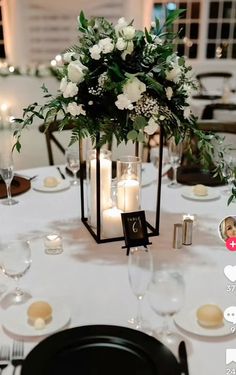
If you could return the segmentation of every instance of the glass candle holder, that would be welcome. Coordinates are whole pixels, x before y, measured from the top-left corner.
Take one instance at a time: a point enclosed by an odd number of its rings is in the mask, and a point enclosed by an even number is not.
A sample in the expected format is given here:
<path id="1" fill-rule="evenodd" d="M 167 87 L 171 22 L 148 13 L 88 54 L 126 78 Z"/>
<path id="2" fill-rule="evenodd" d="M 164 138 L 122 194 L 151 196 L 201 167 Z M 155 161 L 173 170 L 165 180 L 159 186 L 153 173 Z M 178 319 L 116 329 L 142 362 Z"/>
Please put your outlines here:
<path id="1" fill-rule="evenodd" d="M 126 156 L 117 160 L 117 207 L 124 212 L 129 212 L 136 211 L 140 209 L 140 202 L 141 180 L 141 158 L 134 156 Z"/>
<path id="2" fill-rule="evenodd" d="M 87 201 L 88 209 L 88 221 L 92 227 L 96 228 L 97 224 L 97 178 L 96 174 L 97 168 L 97 160 L 96 158 L 97 154 L 97 150 L 90 150 L 88 154 L 87 163 L 87 186 L 88 192 L 87 196 L 88 202 Z M 100 150 L 100 212 L 111 207 L 111 190 L 112 170 L 111 151 L 107 150 Z"/>
<path id="3" fill-rule="evenodd" d="M 44 241 L 45 253 L 48 254 L 54 255 L 62 253 L 63 251 L 62 237 L 60 235 L 56 234 L 49 234 L 45 236 Z"/>

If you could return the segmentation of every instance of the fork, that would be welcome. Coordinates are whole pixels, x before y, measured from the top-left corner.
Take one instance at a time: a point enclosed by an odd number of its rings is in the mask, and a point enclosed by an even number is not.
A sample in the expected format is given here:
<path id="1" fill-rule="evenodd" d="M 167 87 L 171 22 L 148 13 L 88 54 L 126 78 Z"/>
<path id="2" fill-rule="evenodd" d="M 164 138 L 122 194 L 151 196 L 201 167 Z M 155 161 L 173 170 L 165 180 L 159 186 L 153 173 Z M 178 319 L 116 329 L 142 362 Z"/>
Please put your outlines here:
<path id="1" fill-rule="evenodd" d="M 14 367 L 12 375 L 14 375 L 16 370 L 17 366 L 22 365 L 24 358 L 24 345 L 23 341 L 14 341 L 13 344 L 11 359 L 11 363 Z"/>
<path id="2" fill-rule="evenodd" d="M 10 350 L 9 346 L 5 345 L 3 345 L 2 347 L 1 345 L 0 352 L 0 374 L 2 373 L 3 369 L 7 367 L 10 362 Z"/>

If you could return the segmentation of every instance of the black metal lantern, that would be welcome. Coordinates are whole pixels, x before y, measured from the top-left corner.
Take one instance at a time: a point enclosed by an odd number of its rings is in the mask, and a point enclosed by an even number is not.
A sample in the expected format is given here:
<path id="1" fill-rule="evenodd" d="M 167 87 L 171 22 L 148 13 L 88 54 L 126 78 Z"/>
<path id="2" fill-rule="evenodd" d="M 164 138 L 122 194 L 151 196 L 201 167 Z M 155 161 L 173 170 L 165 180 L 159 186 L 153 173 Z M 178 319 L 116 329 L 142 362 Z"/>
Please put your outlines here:
<path id="1" fill-rule="evenodd" d="M 103 243 L 124 240 L 124 236 L 115 237 L 109 238 L 102 238 L 101 224 L 101 166 L 100 157 L 101 153 L 100 147 L 96 147 L 96 214 L 96 227 L 94 228 L 89 222 L 88 217 L 85 216 L 85 185 L 84 183 L 86 174 L 85 171 L 86 165 L 84 164 L 81 165 L 80 181 L 81 190 L 81 219 L 83 223 L 86 227 L 97 243 Z M 163 149 L 163 132 L 160 127 L 160 138 L 159 153 L 158 174 L 158 178 L 156 200 L 155 222 L 152 226 L 147 220 L 146 223 L 148 230 L 148 237 L 157 236 L 159 235 L 160 217 L 161 190 L 162 169 Z M 135 156 L 138 156 L 139 151 L 138 142 L 135 145 Z M 99 137 L 97 137 L 97 144 L 99 144 Z"/>

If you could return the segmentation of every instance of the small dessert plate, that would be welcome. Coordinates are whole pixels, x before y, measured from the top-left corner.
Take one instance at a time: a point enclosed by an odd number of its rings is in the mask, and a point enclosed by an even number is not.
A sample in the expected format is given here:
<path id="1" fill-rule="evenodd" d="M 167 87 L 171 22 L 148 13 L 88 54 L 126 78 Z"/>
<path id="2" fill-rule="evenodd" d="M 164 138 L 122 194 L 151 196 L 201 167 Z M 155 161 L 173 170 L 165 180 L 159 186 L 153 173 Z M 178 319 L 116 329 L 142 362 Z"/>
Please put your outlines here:
<path id="1" fill-rule="evenodd" d="M 209 201 L 218 199 L 220 196 L 220 194 L 218 190 L 213 188 L 208 187 L 208 194 L 203 196 L 199 196 L 194 194 L 193 191 L 193 187 L 186 187 L 188 188 L 184 188 L 181 194 L 185 199 L 193 200 L 198 201 Z"/>
<path id="2" fill-rule="evenodd" d="M 174 320 L 177 326 L 178 326 L 188 332 L 199 336 L 216 337 L 231 335 L 232 335 L 232 331 L 230 329 L 230 324 L 224 321 L 223 325 L 218 327 L 210 328 L 206 328 L 200 325 L 197 320 L 196 314 L 197 308 L 192 308 L 194 309 L 180 311 L 179 313 L 174 316 Z"/>
<path id="3" fill-rule="evenodd" d="M 35 181 L 33 184 L 33 189 L 37 191 L 44 192 L 48 192 L 50 193 L 62 191 L 68 189 L 71 185 L 69 180 L 58 180 L 59 182 L 57 186 L 53 187 L 48 187 L 44 186 L 43 181 Z"/>
<path id="4" fill-rule="evenodd" d="M 62 302 L 54 300 L 42 298 L 28 300 L 28 304 L 13 306 L 7 309 L 3 317 L 2 325 L 5 330 L 11 333 L 21 336 L 26 336 L 31 337 L 48 335 L 58 331 L 65 327 L 68 323 L 70 319 L 70 313 L 68 309 L 64 306 Z M 34 302 L 39 300 L 43 300 L 47 302 L 51 305 L 52 309 L 52 319 L 46 324 L 44 328 L 36 330 L 28 321 L 27 310 L 29 306 Z"/>

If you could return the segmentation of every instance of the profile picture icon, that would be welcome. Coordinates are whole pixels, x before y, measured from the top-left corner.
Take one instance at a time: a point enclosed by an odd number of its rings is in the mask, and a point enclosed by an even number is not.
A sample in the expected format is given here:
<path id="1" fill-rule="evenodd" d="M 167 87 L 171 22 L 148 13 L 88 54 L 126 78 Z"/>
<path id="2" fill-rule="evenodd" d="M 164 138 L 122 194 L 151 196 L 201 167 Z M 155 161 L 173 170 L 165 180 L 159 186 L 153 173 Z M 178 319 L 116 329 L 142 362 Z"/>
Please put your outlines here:
<path id="1" fill-rule="evenodd" d="M 219 234 L 222 240 L 226 242 L 229 238 L 236 237 L 236 216 L 227 216 L 220 222 L 219 227 Z"/>

